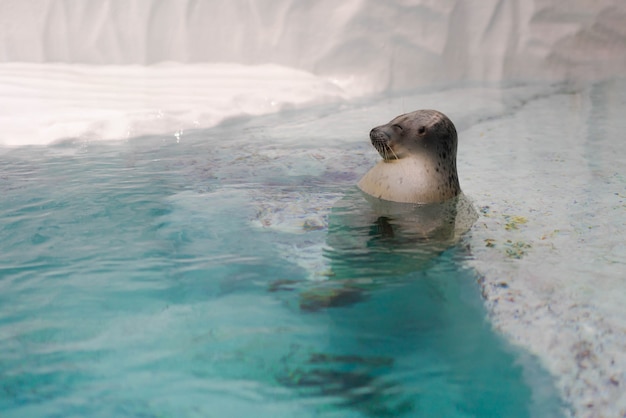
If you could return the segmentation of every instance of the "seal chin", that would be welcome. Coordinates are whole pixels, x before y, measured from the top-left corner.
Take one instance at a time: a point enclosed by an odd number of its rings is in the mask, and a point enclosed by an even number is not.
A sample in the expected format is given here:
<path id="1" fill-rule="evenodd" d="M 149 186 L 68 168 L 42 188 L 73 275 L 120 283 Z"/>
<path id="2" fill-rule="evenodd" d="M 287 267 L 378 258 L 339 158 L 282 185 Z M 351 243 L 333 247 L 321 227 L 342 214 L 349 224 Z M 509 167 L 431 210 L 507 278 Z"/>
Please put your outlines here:
<path id="1" fill-rule="evenodd" d="M 394 160 L 399 158 L 397 156 L 389 145 L 390 137 L 387 132 L 384 131 L 379 128 L 373 128 L 370 133 L 370 138 L 371 142 L 374 147 L 379 153 L 384 160 Z"/>

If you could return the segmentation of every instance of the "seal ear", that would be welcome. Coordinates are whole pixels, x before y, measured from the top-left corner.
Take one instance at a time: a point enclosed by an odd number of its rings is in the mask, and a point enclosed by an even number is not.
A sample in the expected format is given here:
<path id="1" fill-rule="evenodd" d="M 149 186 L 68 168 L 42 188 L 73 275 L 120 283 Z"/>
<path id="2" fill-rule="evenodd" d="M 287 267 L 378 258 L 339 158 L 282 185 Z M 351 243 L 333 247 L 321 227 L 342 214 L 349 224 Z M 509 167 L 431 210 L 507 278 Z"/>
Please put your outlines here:
<path id="1" fill-rule="evenodd" d="M 422 125 L 418 129 L 418 134 L 420 135 L 424 135 L 426 131 L 426 127 Z"/>

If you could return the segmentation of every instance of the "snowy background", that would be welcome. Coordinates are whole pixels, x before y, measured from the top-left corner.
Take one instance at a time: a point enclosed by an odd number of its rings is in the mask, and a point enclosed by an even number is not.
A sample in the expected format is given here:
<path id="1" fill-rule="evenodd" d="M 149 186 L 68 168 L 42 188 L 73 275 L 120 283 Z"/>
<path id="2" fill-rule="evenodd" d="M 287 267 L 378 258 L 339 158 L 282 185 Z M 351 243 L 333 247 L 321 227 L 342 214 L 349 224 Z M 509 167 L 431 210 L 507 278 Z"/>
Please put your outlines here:
<path id="1" fill-rule="evenodd" d="M 396 1 L 356 0 L 336 1 L 248 0 L 216 1 L 188 0 L 104 0 L 96 2 L 77 0 L 0 0 L 0 140 L 0 144 L 46 143 L 62 137 L 118 138 L 187 128 L 212 126 L 230 115 L 270 113 L 289 105 L 340 100 L 381 92 L 395 92 L 469 82 L 476 83 L 581 80 L 599 79 L 622 72 L 626 65 L 626 3 L 620 0 L 576 1 L 538 0 Z M 265 64 L 273 64 L 275 71 L 259 70 Z M 194 64 L 178 73 L 173 67 Z M 51 65 L 51 69 L 32 65 L 41 63 Z M 236 64 L 234 71 L 223 63 Z"/>
<path id="2" fill-rule="evenodd" d="M 554 79 L 607 76 L 626 67 L 626 4 L 619 0 L 574 1 L 530 0 L 400 0 L 380 2 L 375 0 L 317 1 L 265 0 L 200 1 L 196 0 L 106 0 L 95 2 L 76 0 L 2 0 L 0 4 L 0 62 L 54 62 L 111 65 L 151 64 L 169 61 L 184 63 L 239 63 L 249 65 L 272 63 L 302 70 L 365 91 L 395 90 L 463 80 L 494 81 L 539 78 Z"/>

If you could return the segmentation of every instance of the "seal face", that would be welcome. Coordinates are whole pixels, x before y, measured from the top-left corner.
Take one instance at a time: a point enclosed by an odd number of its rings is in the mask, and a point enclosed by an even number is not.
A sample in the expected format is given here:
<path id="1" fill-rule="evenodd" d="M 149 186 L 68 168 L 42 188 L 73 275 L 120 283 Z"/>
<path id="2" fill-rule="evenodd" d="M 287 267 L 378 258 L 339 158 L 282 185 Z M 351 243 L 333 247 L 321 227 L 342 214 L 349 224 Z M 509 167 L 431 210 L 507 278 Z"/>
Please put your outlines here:
<path id="1" fill-rule="evenodd" d="M 448 117 L 436 110 L 418 110 L 395 118 L 387 124 L 373 128 L 370 133 L 371 142 L 383 159 L 362 177 L 357 185 L 361 190 L 375 197 L 385 200 L 408 203 L 431 203 L 442 202 L 456 196 L 461 193 L 456 166 L 457 134 L 455 127 Z"/>

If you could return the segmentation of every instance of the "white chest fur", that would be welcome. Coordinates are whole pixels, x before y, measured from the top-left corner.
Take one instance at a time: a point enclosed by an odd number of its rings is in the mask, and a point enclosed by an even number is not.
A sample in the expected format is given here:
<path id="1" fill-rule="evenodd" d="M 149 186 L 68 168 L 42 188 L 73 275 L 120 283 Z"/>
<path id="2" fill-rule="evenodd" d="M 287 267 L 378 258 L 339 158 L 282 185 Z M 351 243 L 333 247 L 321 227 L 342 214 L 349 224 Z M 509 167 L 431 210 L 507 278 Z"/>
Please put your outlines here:
<path id="1" fill-rule="evenodd" d="M 380 161 L 373 168 L 367 172 L 359 182 L 358 187 L 364 192 L 378 198 L 391 201 L 407 203 L 431 203 L 443 201 L 454 196 L 441 191 L 445 190 L 441 186 L 445 180 L 441 173 L 437 172 L 437 167 L 433 165 L 432 158 L 426 158 L 422 156 L 411 156 L 411 157 L 388 161 Z"/>

